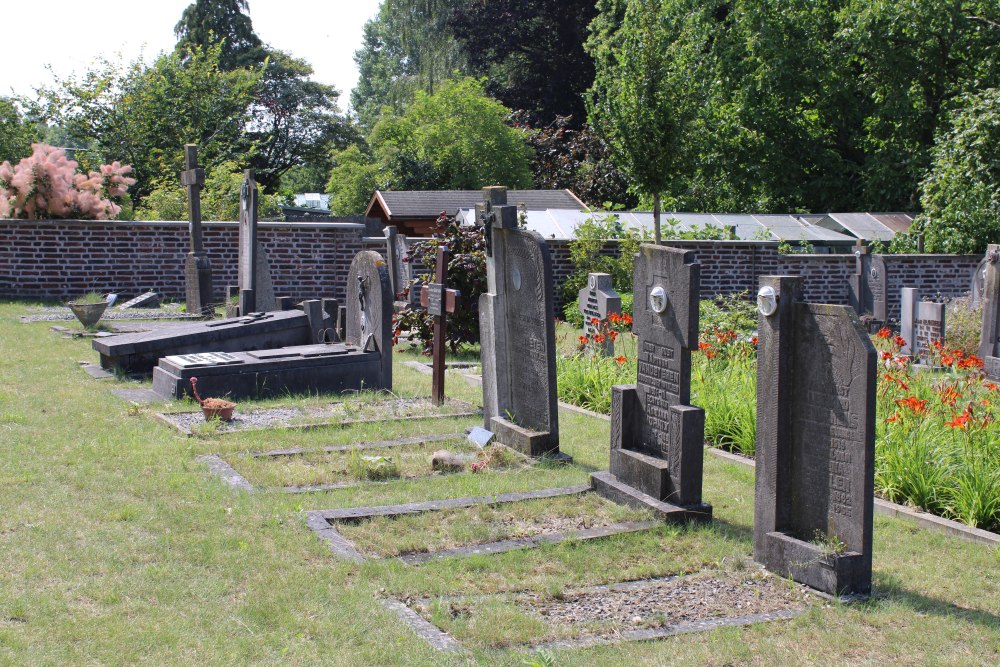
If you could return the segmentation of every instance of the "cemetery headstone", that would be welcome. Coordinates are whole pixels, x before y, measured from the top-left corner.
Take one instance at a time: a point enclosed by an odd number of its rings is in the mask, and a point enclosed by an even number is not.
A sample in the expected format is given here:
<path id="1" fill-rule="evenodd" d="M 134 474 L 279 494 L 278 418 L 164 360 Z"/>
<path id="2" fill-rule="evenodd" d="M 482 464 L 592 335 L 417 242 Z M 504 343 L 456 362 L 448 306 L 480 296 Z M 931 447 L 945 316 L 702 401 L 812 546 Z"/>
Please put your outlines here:
<path id="1" fill-rule="evenodd" d="M 858 316 L 870 322 L 870 329 L 880 328 L 887 320 L 887 272 L 885 262 L 881 255 L 873 255 L 862 238 L 855 247 L 856 270 L 849 280 L 849 303 Z"/>
<path id="2" fill-rule="evenodd" d="M 578 292 L 578 307 L 584 318 L 585 335 L 590 336 L 598 329 L 593 325 L 593 319 L 604 320 L 612 314 L 621 314 L 621 297 L 613 288 L 611 275 L 604 273 L 589 273 L 587 286 Z M 614 356 L 614 341 L 607 337 L 599 349 L 607 356 Z"/>
<path id="3" fill-rule="evenodd" d="M 204 249 L 201 222 L 200 194 L 205 178 L 204 170 L 198 166 L 197 146 L 192 143 L 184 146 L 186 169 L 181 174 L 182 185 L 187 188 L 188 202 L 190 249 L 185 261 L 185 288 L 186 308 L 188 313 L 198 313 L 204 316 L 210 316 L 214 313 L 213 298 L 213 280 L 211 264 L 207 254 Z"/>
<path id="4" fill-rule="evenodd" d="M 381 361 L 381 372 L 377 388 L 392 388 L 392 328 L 393 298 L 387 265 L 381 256 L 373 251 L 360 251 L 351 263 L 348 279 L 347 292 L 345 341 L 349 345 L 354 346 L 365 352 L 377 352 Z"/>
<path id="5" fill-rule="evenodd" d="M 979 355 L 984 361 L 986 374 L 993 380 L 1000 381 L 1000 264 L 1000 244 L 991 244 L 987 247 L 983 299 L 983 319 Z"/>
<path id="6" fill-rule="evenodd" d="M 900 335 L 907 342 L 901 349 L 901 354 L 910 355 L 914 360 L 925 359 L 935 342 L 943 341 L 946 332 L 945 323 L 945 304 L 921 301 L 919 290 L 914 288 L 902 288 L 901 304 Z"/>
<path id="7" fill-rule="evenodd" d="M 712 507 L 701 500 L 705 411 L 690 404 L 691 350 L 697 346 L 699 331 L 700 265 L 694 260 L 694 252 L 644 243 L 635 257 L 633 325 L 637 337 L 637 383 L 612 387 L 610 471 L 592 474 L 592 484 L 596 491 L 618 502 L 651 509 L 665 519 L 711 519 Z"/>
<path id="8" fill-rule="evenodd" d="M 120 309 L 151 308 L 157 308 L 160 304 L 160 295 L 154 291 L 150 291 L 139 295 L 119 306 Z"/>
<path id="9" fill-rule="evenodd" d="M 516 207 L 506 205 L 506 188 L 484 188 L 485 203 L 477 205 L 477 223 L 483 226 L 486 239 L 488 292 L 480 295 L 479 308 L 484 400 L 484 426 L 495 433 L 499 441 L 531 456 L 570 460 L 559 448 L 558 407 L 556 384 L 552 262 L 548 247 L 539 234 L 518 228 Z"/>
<path id="10" fill-rule="evenodd" d="M 977 266 L 972 275 L 970 283 L 971 305 L 972 308 L 978 308 L 982 302 L 985 289 L 985 279 L 988 261 L 985 257 Z"/>
<path id="11" fill-rule="evenodd" d="M 270 268 L 266 252 L 258 241 L 258 201 L 259 193 L 252 170 L 244 170 L 244 180 L 240 192 L 239 251 L 239 261 L 238 272 L 240 296 L 240 313 L 244 315 L 257 311 L 262 312 L 277 310 L 276 300 L 271 281 Z"/>
<path id="12" fill-rule="evenodd" d="M 421 287 L 421 304 L 433 319 L 432 376 L 432 405 L 442 405 L 444 401 L 444 394 L 446 363 L 445 357 L 447 329 L 446 324 L 446 314 L 455 312 L 460 294 L 457 290 L 447 288 L 447 267 L 449 255 L 448 249 L 443 245 L 438 247 L 435 274 L 435 282 Z"/>
<path id="13" fill-rule="evenodd" d="M 801 278 L 784 276 L 764 276 L 758 296 L 759 324 L 754 550 L 754 558 L 770 570 L 826 593 L 866 595 L 871 591 L 874 488 L 875 415 L 877 354 L 871 339 L 850 307 L 799 302 Z"/>

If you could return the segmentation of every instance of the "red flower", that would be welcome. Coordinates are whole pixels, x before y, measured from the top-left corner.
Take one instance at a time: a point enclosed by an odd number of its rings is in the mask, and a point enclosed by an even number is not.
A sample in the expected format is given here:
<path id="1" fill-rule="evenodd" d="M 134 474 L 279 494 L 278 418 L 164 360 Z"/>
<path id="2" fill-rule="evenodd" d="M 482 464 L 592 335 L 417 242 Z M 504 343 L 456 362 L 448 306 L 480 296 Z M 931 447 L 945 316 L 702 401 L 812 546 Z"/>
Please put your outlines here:
<path id="1" fill-rule="evenodd" d="M 599 327 L 601 323 L 600 319 L 594 316 L 591 320 L 591 325 L 595 327 Z"/>
<path id="2" fill-rule="evenodd" d="M 611 313 L 607 319 L 613 324 L 617 324 L 621 322 L 623 317 L 618 313 Z"/>
<path id="3" fill-rule="evenodd" d="M 759 342 L 759 338 L 757 336 L 753 336 L 751 339 L 751 341 L 752 345 L 757 346 Z"/>
<path id="4" fill-rule="evenodd" d="M 926 405 L 928 401 L 926 399 L 922 400 L 912 395 L 904 399 L 899 399 L 895 402 L 902 407 L 908 407 L 914 414 L 918 415 L 924 413 L 926 410 Z"/>
<path id="5" fill-rule="evenodd" d="M 907 343 L 905 339 L 904 339 L 900 336 L 895 336 L 894 341 L 895 345 L 901 348 L 906 346 Z"/>
<path id="6" fill-rule="evenodd" d="M 962 397 L 962 394 L 956 390 L 954 386 L 950 385 L 941 390 L 941 402 L 945 405 L 954 405 L 958 399 Z"/>
<path id="7" fill-rule="evenodd" d="M 629 325 L 629 326 L 633 324 L 633 317 L 626 313 L 622 315 L 622 320 L 625 325 Z"/>
<path id="8" fill-rule="evenodd" d="M 901 415 L 897 412 L 898 413 L 894 413 L 891 417 L 885 419 L 884 421 L 887 423 L 892 423 L 898 421 L 901 417 Z"/>
<path id="9" fill-rule="evenodd" d="M 958 368 L 964 370 L 983 368 L 984 364 L 982 359 L 974 355 L 969 356 L 960 360 L 958 364 Z"/>
<path id="10" fill-rule="evenodd" d="M 618 336 L 618 332 L 614 330 L 610 330 L 608 334 L 608 335 L 612 341 L 616 340 Z"/>
<path id="11" fill-rule="evenodd" d="M 594 334 L 593 337 L 594 342 L 601 344 L 605 343 L 606 339 L 606 337 L 602 334 Z"/>
<path id="12" fill-rule="evenodd" d="M 883 327 L 877 332 L 876 336 L 880 339 L 888 339 L 892 336 L 892 332 L 889 328 Z"/>
<path id="13" fill-rule="evenodd" d="M 614 358 L 614 359 L 618 364 L 620 366 L 626 363 L 627 359 L 624 355 L 620 355 Z"/>
<path id="14" fill-rule="evenodd" d="M 578 339 L 580 344 L 585 346 L 588 342 L 588 340 L 589 340 L 587 336 L 579 336 Z"/>
<path id="15" fill-rule="evenodd" d="M 892 358 L 892 353 L 888 351 L 882 351 L 881 354 L 881 359 L 886 361 Z"/>
<path id="16" fill-rule="evenodd" d="M 951 421 L 945 422 L 945 425 L 952 428 L 965 429 L 972 416 L 971 409 L 967 408 L 961 415 L 956 415 Z"/>

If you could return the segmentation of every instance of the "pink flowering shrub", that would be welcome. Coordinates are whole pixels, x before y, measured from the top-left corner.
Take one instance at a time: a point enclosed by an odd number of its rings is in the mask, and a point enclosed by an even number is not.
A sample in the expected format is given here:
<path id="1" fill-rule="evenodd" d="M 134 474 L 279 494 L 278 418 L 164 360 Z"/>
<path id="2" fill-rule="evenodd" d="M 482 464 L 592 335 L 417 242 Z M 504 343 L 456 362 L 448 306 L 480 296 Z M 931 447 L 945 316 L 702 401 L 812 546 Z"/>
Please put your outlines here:
<path id="1" fill-rule="evenodd" d="M 127 175 L 132 171 L 131 166 L 115 162 L 88 173 L 77 173 L 78 163 L 66 157 L 64 150 L 44 144 L 32 144 L 32 155 L 23 159 L 15 166 L 6 161 L 0 164 L 0 218 L 44 219 L 48 218 L 91 219 L 98 220 L 115 218 L 122 208 L 112 200 L 123 195 L 137 181 Z"/>

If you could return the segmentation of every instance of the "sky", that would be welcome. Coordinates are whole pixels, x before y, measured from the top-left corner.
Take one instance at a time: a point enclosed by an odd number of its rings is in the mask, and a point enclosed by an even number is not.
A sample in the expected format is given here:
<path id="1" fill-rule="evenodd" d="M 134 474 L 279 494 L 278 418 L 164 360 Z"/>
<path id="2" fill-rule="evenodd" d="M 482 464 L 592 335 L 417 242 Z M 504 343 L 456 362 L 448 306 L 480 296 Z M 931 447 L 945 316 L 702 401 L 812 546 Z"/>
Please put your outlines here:
<path id="1" fill-rule="evenodd" d="M 49 64 L 57 77 L 85 73 L 100 55 L 116 59 L 119 52 L 127 64 L 142 54 L 148 63 L 161 51 L 172 49 L 176 40 L 173 29 L 184 10 L 194 0 L 138 0 L 128 3 L 96 3 L 77 0 L 3 0 L 4 47 L 8 64 L 0 75 L 0 95 L 32 95 L 34 88 L 53 85 L 54 77 L 45 67 Z M 249 12 L 255 31 L 264 43 L 310 62 L 314 69 L 313 80 L 334 86 L 342 92 L 340 106 L 345 109 L 358 76 L 352 53 L 361 46 L 363 24 L 378 12 L 379 0 L 248 0 Z"/>

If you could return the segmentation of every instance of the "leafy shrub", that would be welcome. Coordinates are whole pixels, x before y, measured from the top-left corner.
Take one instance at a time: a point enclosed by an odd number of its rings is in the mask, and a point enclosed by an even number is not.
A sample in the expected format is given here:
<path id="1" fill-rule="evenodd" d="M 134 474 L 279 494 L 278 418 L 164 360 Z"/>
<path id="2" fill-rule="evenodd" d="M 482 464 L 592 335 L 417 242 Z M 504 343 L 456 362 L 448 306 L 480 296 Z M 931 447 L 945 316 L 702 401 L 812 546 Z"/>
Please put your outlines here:
<path id="1" fill-rule="evenodd" d="M 588 274 L 596 271 L 611 274 L 614 289 L 620 293 L 632 291 L 634 256 L 640 244 L 651 240 L 648 232 L 625 228 L 614 213 L 594 214 L 574 230 L 574 238 L 569 244 L 570 257 L 576 269 L 563 283 L 562 290 L 565 303 L 577 299 L 579 290 L 586 286 Z M 610 249 L 608 241 L 617 241 L 617 249 Z"/>
<path id="2" fill-rule="evenodd" d="M 945 335 L 947 347 L 960 350 L 967 355 L 977 355 L 982 331 L 982 325 L 983 309 L 981 304 L 973 309 L 970 297 L 961 297 L 951 301 L 946 310 L 946 330 Z"/>
<path id="3" fill-rule="evenodd" d="M 351 449 L 348 461 L 348 472 L 354 479 L 375 481 L 399 478 L 401 474 L 399 467 L 391 457 L 385 456 L 363 456 L 358 449 Z"/>
<path id="4" fill-rule="evenodd" d="M 240 194 L 244 178 L 243 174 L 236 162 L 228 161 L 220 164 L 206 174 L 205 183 L 201 193 L 201 205 L 202 219 L 214 221 L 233 221 L 239 219 L 240 210 Z M 142 220 L 186 220 L 188 214 L 187 193 L 178 180 L 158 183 L 149 195 L 143 199 L 135 215 Z M 280 195 L 262 193 L 259 197 L 259 216 L 263 218 L 276 217 L 281 214 L 281 206 L 286 203 L 286 198 Z"/>
<path id="5" fill-rule="evenodd" d="M 78 173 L 78 162 L 66 158 L 65 150 L 44 144 L 32 144 L 32 155 L 21 160 L 13 167 L 6 161 L 0 164 L 0 217 L 31 219 L 84 219 L 103 220 L 115 218 L 123 209 L 114 200 L 124 197 L 128 188 L 137 181 L 127 175 L 132 171 L 131 166 L 123 165 L 116 161 L 109 165 L 101 165 L 97 171 Z"/>

